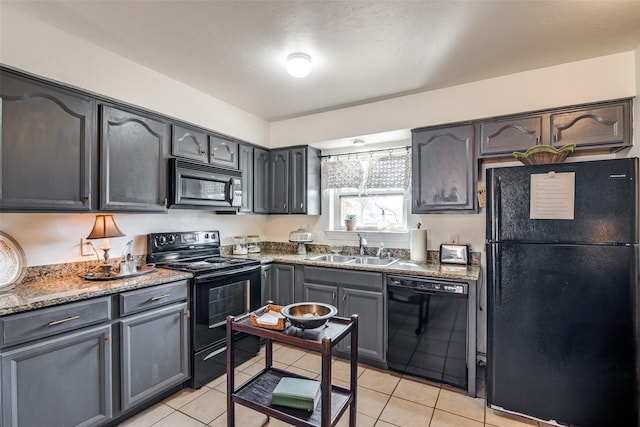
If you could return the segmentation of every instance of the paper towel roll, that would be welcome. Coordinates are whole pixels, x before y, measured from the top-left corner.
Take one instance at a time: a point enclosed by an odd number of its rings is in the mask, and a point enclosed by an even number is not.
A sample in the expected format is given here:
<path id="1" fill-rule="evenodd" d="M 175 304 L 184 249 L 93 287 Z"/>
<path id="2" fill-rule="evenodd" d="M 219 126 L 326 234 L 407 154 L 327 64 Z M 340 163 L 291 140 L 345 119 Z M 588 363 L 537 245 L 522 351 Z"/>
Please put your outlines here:
<path id="1" fill-rule="evenodd" d="M 410 232 L 410 260 L 418 262 L 426 262 L 427 258 L 427 230 L 423 229 L 411 229 Z"/>

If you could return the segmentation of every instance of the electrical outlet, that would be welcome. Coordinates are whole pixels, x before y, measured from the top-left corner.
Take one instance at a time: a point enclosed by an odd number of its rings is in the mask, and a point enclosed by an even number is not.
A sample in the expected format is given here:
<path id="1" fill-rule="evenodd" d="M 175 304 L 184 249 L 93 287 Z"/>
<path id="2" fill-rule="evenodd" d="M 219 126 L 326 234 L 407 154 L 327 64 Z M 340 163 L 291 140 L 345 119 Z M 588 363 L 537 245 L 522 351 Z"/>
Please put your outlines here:
<path id="1" fill-rule="evenodd" d="M 84 256 L 90 256 L 95 255 L 95 254 L 92 247 L 92 243 L 83 238 L 81 238 L 81 244 L 80 242 L 81 251 L 81 255 Z"/>

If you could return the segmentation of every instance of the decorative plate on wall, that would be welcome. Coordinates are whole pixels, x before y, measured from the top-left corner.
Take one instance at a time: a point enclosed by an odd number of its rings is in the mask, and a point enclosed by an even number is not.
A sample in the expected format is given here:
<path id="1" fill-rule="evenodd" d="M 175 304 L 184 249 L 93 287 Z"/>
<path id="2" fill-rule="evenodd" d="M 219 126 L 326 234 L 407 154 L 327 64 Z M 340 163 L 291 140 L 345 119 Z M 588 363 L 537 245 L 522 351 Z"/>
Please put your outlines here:
<path id="1" fill-rule="evenodd" d="M 21 283 L 26 273 L 26 258 L 22 249 L 20 246 L 12 237 L 5 233 L 0 231 L 0 289 Z"/>

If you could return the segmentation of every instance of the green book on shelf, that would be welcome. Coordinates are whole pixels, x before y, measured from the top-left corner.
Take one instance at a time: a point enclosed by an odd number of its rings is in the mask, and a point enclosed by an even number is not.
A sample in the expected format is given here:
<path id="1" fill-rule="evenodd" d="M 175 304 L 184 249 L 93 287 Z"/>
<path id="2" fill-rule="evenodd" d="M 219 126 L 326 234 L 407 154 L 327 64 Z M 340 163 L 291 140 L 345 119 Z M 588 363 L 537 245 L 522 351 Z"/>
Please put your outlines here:
<path id="1" fill-rule="evenodd" d="M 272 404 L 285 406 L 300 409 L 304 409 L 310 412 L 314 410 L 320 398 L 321 390 L 321 385 L 320 381 L 291 377 L 282 377 L 272 392 Z"/>

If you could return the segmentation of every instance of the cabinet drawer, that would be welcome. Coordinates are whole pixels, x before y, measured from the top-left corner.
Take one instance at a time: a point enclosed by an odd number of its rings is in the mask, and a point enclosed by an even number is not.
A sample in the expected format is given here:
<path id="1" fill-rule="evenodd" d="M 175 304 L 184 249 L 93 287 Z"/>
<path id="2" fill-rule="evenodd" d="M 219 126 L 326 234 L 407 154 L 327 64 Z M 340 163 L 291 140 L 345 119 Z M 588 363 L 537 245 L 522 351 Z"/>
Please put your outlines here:
<path id="1" fill-rule="evenodd" d="M 382 273 L 338 269 L 304 266 L 304 278 L 305 282 L 326 283 L 343 286 L 355 286 L 359 288 L 369 290 L 382 291 Z"/>
<path id="2" fill-rule="evenodd" d="M 0 347 L 5 347 L 77 329 L 109 320 L 111 316 L 111 297 L 103 297 L 75 303 L 66 304 L 49 308 L 10 315 L 0 318 Z"/>
<path id="3" fill-rule="evenodd" d="M 120 316 L 128 315 L 171 303 L 186 300 L 188 292 L 187 280 L 182 281 L 121 293 L 119 297 Z"/>

